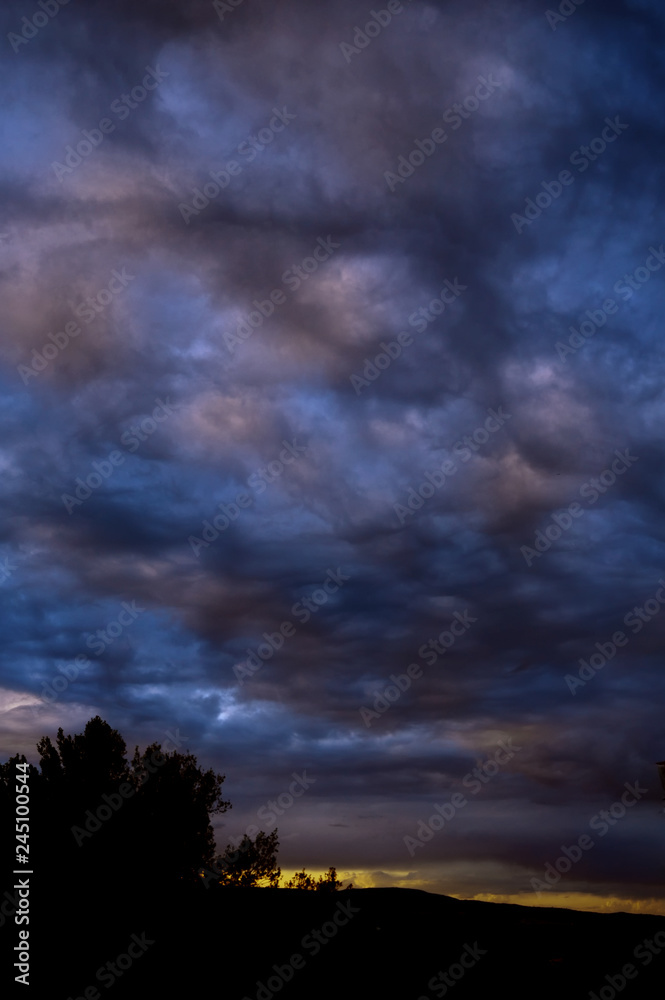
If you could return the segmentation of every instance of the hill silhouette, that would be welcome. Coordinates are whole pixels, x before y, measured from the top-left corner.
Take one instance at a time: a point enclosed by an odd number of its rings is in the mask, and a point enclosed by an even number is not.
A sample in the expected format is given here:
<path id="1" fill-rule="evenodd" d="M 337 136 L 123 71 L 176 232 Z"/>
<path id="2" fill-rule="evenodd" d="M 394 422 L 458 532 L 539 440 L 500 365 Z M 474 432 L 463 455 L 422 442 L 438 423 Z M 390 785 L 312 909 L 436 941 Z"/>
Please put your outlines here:
<path id="1" fill-rule="evenodd" d="M 215 857 L 210 814 L 231 808 L 220 796 L 224 776 L 202 770 L 193 755 L 152 745 L 128 761 L 122 736 L 97 716 L 75 737 L 59 732 L 55 747 L 47 737 L 39 741 L 40 769 L 30 766 L 30 978 L 31 994 L 18 984 L 10 995 L 97 1000 L 113 987 L 112 997 L 229 997 L 245 1000 L 390 997 L 418 1000 L 483 996 L 500 986 L 514 998 L 611 1000 L 620 993 L 628 998 L 656 997 L 665 968 L 665 917 L 605 914 L 459 900 L 414 889 L 341 889 L 333 868 L 316 883 L 302 870 L 287 887 L 278 887 L 277 832 L 260 834 Z M 13 839 L 13 777 L 19 757 L 0 765 L 0 807 L 10 821 L 2 826 L 2 856 L 11 860 Z M 3 886 L 0 945 L 8 957 L 17 943 L 15 877 L 10 875 Z"/>
<path id="2" fill-rule="evenodd" d="M 513 998 L 587 1000 L 593 990 L 600 1000 L 611 1000 L 613 994 L 605 976 L 616 977 L 629 962 L 638 974 L 620 994 L 628 999 L 657 997 L 665 968 L 665 918 L 627 914 L 598 914 L 461 900 L 411 889 L 357 889 L 331 894 L 286 889 L 228 888 L 207 890 L 187 883 L 148 892 L 138 883 L 129 896 L 98 878 L 88 892 L 64 893 L 60 898 L 39 900 L 40 929 L 34 936 L 35 955 L 58 957 L 42 963 L 33 996 L 84 998 L 86 988 L 96 985 L 101 997 L 112 984 L 112 997 L 227 997 L 236 1000 L 303 1000 L 315 997 L 350 1000 L 384 996 L 407 1000 L 488 996 L 501 987 Z M 137 939 L 147 946 L 119 978 L 106 968 Z M 662 956 L 650 955 L 644 941 L 661 941 Z"/>

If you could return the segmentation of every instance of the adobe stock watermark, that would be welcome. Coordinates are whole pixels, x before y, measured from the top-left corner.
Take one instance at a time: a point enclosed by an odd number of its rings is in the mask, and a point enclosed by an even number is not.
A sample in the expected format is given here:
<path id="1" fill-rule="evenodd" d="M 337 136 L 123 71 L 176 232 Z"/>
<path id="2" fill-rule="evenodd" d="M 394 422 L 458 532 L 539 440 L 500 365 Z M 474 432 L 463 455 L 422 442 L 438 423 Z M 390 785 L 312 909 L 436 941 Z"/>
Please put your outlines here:
<path id="1" fill-rule="evenodd" d="M 556 512 L 551 515 L 551 522 L 544 530 L 538 529 L 535 533 L 533 547 L 524 545 L 519 549 L 530 569 L 536 558 L 540 558 L 572 525 L 574 520 L 583 516 L 586 511 L 578 502 L 572 502 L 564 512 Z M 580 496 L 588 500 L 589 508 L 616 483 L 617 479 L 639 460 L 626 449 L 623 453 L 615 450 L 616 459 L 599 476 L 588 481 L 579 490 Z"/>
<path id="2" fill-rule="evenodd" d="M 545 16 L 553 32 L 559 23 L 563 23 L 571 16 L 575 13 L 577 9 L 586 0 L 562 0 L 558 8 L 558 12 L 550 9 L 545 11 Z"/>
<path id="3" fill-rule="evenodd" d="M 115 957 L 113 961 L 108 961 L 97 970 L 95 977 L 97 982 L 104 985 L 105 989 L 108 989 L 131 968 L 135 961 L 142 957 L 150 946 L 156 944 L 155 940 L 149 939 L 145 930 L 140 936 L 134 932 L 130 938 L 126 950 Z M 85 988 L 82 997 L 73 998 L 69 996 L 68 1000 L 93 1000 L 101 1000 L 102 995 L 94 984 Z"/>
<path id="4" fill-rule="evenodd" d="M 29 380 L 44 371 L 53 360 L 70 345 L 71 340 L 79 336 L 83 330 L 76 322 L 68 322 L 62 331 L 46 334 L 51 343 L 43 344 L 41 351 L 32 349 L 32 362 L 28 365 L 18 365 L 17 370 L 24 384 L 28 384 Z M 79 304 L 68 302 L 75 315 L 88 324 L 107 309 L 110 303 L 123 292 L 129 283 L 135 279 L 134 275 L 126 273 L 126 268 L 122 267 L 121 271 L 114 269 L 111 273 L 111 277 L 106 287 L 98 291 L 95 296 L 86 298 Z"/>
<path id="5" fill-rule="evenodd" d="M 428 821 L 420 820 L 417 829 L 417 836 L 404 836 L 403 840 L 410 856 L 414 857 L 417 849 L 424 846 L 454 818 L 458 811 L 468 805 L 468 799 L 458 792 L 454 792 L 447 803 L 434 805 L 435 812 L 430 816 Z M 468 773 L 462 780 L 462 784 L 470 789 L 471 795 L 476 795 L 498 772 L 501 767 L 506 765 L 522 748 L 513 745 L 511 738 L 498 741 L 496 750 L 493 755 Z"/>
<path id="6" fill-rule="evenodd" d="M 391 22 L 393 17 L 403 13 L 404 7 L 400 0 L 387 0 L 386 9 L 370 10 L 370 20 L 365 24 L 364 31 L 356 25 L 352 44 L 345 42 L 339 43 L 339 47 L 348 65 L 351 61 L 352 55 L 358 55 L 370 45 L 371 41 L 381 33 Z M 408 4 L 413 0 L 404 0 Z"/>
<path id="7" fill-rule="evenodd" d="M 223 335 L 224 342 L 231 355 L 237 347 L 248 340 L 263 323 L 264 319 L 269 318 L 274 312 L 276 307 L 284 305 L 288 296 L 279 288 L 274 288 L 265 300 L 255 299 L 251 302 L 255 308 L 242 318 L 236 328 L 235 333 L 226 331 Z M 331 257 L 341 244 L 333 241 L 329 234 L 326 239 L 319 237 L 311 255 L 304 258 L 299 264 L 293 265 L 282 274 L 281 282 L 291 291 L 297 291 L 306 280 L 317 271 L 320 265 Z"/>
<path id="8" fill-rule="evenodd" d="M 101 145 L 105 137 L 115 131 L 116 126 L 110 117 L 104 117 L 99 122 L 97 127 L 90 130 L 82 129 L 83 139 L 78 142 L 75 149 L 70 144 L 65 147 L 64 163 L 53 161 L 51 165 L 57 179 L 62 183 L 64 177 L 69 175 L 96 149 Z M 111 103 L 109 110 L 122 121 L 147 98 L 150 92 L 155 90 L 170 73 L 146 65 L 146 74 L 139 85 L 134 86 L 129 94 L 123 93 Z"/>
<path id="9" fill-rule="evenodd" d="M 391 192 L 395 191 L 397 184 L 402 184 L 416 172 L 414 171 L 436 152 L 438 147 L 447 141 L 449 133 L 437 126 L 427 138 L 414 140 L 414 147 L 409 154 L 398 156 L 396 171 L 384 171 L 384 178 Z M 462 102 L 454 104 L 443 113 L 443 119 L 455 131 L 488 99 L 501 85 L 490 73 L 488 78 L 478 75 L 479 84 L 471 94 L 464 98 Z"/>
<path id="10" fill-rule="evenodd" d="M 473 968 L 482 957 L 488 954 L 487 950 L 481 949 L 476 941 L 473 945 L 465 944 L 457 962 L 450 965 L 446 971 L 440 970 L 428 981 L 427 988 L 438 997 L 444 997 L 450 988 L 454 987 L 465 975 L 467 971 Z M 421 996 L 417 1000 L 429 1000 L 429 997 Z"/>
<path id="11" fill-rule="evenodd" d="M 70 829 L 74 839 L 79 847 L 101 829 L 102 825 L 118 812 L 124 803 L 135 795 L 137 790 L 130 782 L 123 782 L 118 787 L 117 791 L 110 794 L 102 793 L 102 801 L 94 810 L 88 809 L 84 815 L 84 822 L 83 827 L 74 825 Z M 145 765 L 145 770 L 138 774 L 139 787 L 143 786 L 149 779 L 167 761 L 164 753 L 159 750 L 152 753 Z M 164 746 L 167 753 L 177 750 L 188 741 L 188 737 L 180 737 L 178 728 L 175 735 L 167 733 L 168 738 Z M 168 747 L 169 742 L 174 745 Z"/>
<path id="12" fill-rule="evenodd" d="M 406 504 L 394 503 L 393 508 L 397 516 L 400 526 L 404 525 L 408 517 L 411 517 L 424 506 L 426 500 L 431 499 L 435 492 L 444 487 L 448 479 L 457 473 L 458 468 L 452 460 L 446 458 L 439 467 L 432 472 L 425 472 L 424 481 L 416 488 L 410 486 L 407 490 L 407 497 Z"/>
<path id="13" fill-rule="evenodd" d="M 544 189 L 535 195 L 535 199 L 526 198 L 523 214 L 512 213 L 510 219 L 519 235 L 526 226 L 531 226 L 553 202 L 561 196 L 564 188 L 573 185 L 575 178 L 569 170 L 562 170 L 555 181 L 542 181 L 540 186 Z M 569 161 L 581 173 L 585 172 L 605 151 L 629 126 L 619 120 L 621 116 L 616 116 L 613 120 L 608 117 L 604 119 L 605 125 L 600 135 L 592 139 L 588 146 L 581 146 L 569 156 Z"/>
<path id="14" fill-rule="evenodd" d="M 211 520 L 203 520 L 201 538 L 190 534 L 188 541 L 195 556 L 200 559 L 200 548 L 208 548 L 240 515 L 241 510 L 249 508 L 255 501 L 249 493 L 241 492 L 235 496 L 235 502 L 217 504 L 218 508 L 221 512 Z M 282 441 L 284 447 L 278 458 L 268 463 L 266 467 L 261 468 L 248 477 L 247 484 L 258 496 L 267 490 L 268 486 L 282 476 L 287 466 L 298 460 L 309 450 L 307 446 L 298 446 L 295 437 L 292 442 Z"/>
<path id="15" fill-rule="evenodd" d="M 452 449 L 453 453 L 459 457 L 463 463 L 468 462 L 489 440 L 492 434 L 496 433 L 513 416 L 504 411 L 503 406 L 499 405 L 498 410 L 487 409 L 488 416 L 482 425 L 478 426 L 470 435 L 465 436 L 454 444 Z"/>
<path id="16" fill-rule="evenodd" d="M 116 618 L 95 633 L 88 636 L 86 646 L 94 652 L 95 656 L 101 656 L 109 645 L 113 644 L 123 633 L 130 626 L 134 623 L 140 614 L 144 613 L 145 609 L 137 607 L 136 602 L 122 602 L 121 611 Z M 64 692 L 79 676 L 82 671 L 91 665 L 91 661 L 83 654 L 78 654 L 71 662 L 57 668 L 60 674 L 53 678 L 51 685 L 44 681 L 39 703 L 31 705 L 35 717 L 43 705 L 50 705 L 61 696 Z"/>
<path id="17" fill-rule="evenodd" d="M 109 479 L 117 468 L 124 464 L 126 456 L 118 450 L 113 450 L 105 460 L 91 462 L 93 470 L 84 480 L 79 476 L 75 481 L 74 494 L 62 494 L 61 499 L 67 511 L 71 516 L 75 507 L 80 506 Z M 131 454 L 158 429 L 159 424 L 166 420 L 176 409 L 168 403 L 168 397 L 166 404 L 159 399 L 154 400 L 157 404 L 151 415 L 121 434 L 121 442 Z"/>
<path id="18" fill-rule="evenodd" d="M 282 815 L 294 805 L 295 801 L 305 793 L 317 779 L 307 777 L 306 769 L 299 775 L 294 771 L 291 776 L 294 780 L 290 784 L 288 790 L 283 792 L 273 800 L 269 800 L 257 810 L 257 815 L 260 820 L 270 826 Z M 257 836 L 255 832 L 250 833 L 249 830 L 254 828 L 248 828 L 247 835 L 251 837 Z"/>
<path id="19" fill-rule="evenodd" d="M 555 347 L 560 361 L 566 363 L 567 355 L 576 353 L 606 322 L 609 316 L 617 313 L 619 306 L 614 299 L 608 298 L 597 310 L 586 310 L 586 319 L 579 323 L 579 331 L 572 324 L 569 328 L 571 334 L 566 343 L 557 340 Z M 626 302 L 650 280 L 651 275 L 660 270 L 665 262 L 665 247 L 661 244 L 658 250 L 654 246 L 649 247 L 649 254 L 643 264 L 636 268 L 634 272 L 625 274 L 614 284 L 613 289 Z"/>
<path id="20" fill-rule="evenodd" d="M 213 0 L 212 5 L 222 23 L 226 14 L 233 13 L 245 0 Z"/>
<path id="21" fill-rule="evenodd" d="M 423 668 L 418 663 L 411 663 L 406 669 L 406 674 L 390 675 L 391 684 L 382 691 L 373 692 L 374 701 L 371 709 L 363 705 L 358 709 L 366 728 L 370 728 L 374 720 L 379 718 L 409 690 L 414 680 L 420 679 L 423 675 Z M 419 656 L 432 666 L 440 656 L 444 656 L 455 643 L 478 619 L 471 616 L 467 609 L 462 613 L 455 611 L 448 628 L 442 631 L 436 639 L 432 639 L 419 647 Z"/>
<path id="22" fill-rule="evenodd" d="M 320 928 L 311 929 L 301 940 L 300 946 L 314 957 L 332 940 L 336 937 L 342 927 L 346 926 L 356 913 L 362 912 L 360 908 L 355 906 L 348 899 L 337 903 L 330 920 L 323 923 Z M 275 964 L 271 967 L 274 974 L 270 976 L 264 981 L 256 981 L 257 990 L 254 999 L 246 996 L 241 1000 L 270 1000 L 282 990 L 284 985 L 292 980 L 296 972 L 306 968 L 306 959 L 299 951 L 290 956 L 289 961 L 281 965 Z"/>
<path id="23" fill-rule="evenodd" d="M 266 660 L 271 659 L 275 652 L 281 649 L 286 639 L 291 638 L 296 634 L 297 629 L 291 620 L 284 620 L 276 632 L 263 634 L 264 643 L 260 644 L 255 652 L 247 648 L 248 659 L 243 663 L 235 664 L 233 668 L 234 674 L 240 686 L 260 670 Z M 343 574 L 339 566 L 336 571 L 328 569 L 327 575 L 320 588 L 315 589 L 309 597 L 305 597 L 293 605 L 290 613 L 302 624 L 306 624 L 329 600 L 351 577 Z"/>
<path id="24" fill-rule="evenodd" d="M 623 631 L 617 631 L 604 643 L 599 642 L 595 644 L 597 651 L 589 656 L 588 662 L 583 658 L 579 659 L 580 666 L 577 675 L 566 674 L 564 680 L 572 695 L 576 695 L 578 687 L 584 687 L 616 654 L 618 649 L 626 646 L 630 640 Z M 665 604 L 665 580 L 661 578 L 658 582 L 661 586 L 652 599 L 648 599 L 642 607 L 636 606 L 624 616 L 623 623 L 631 628 L 633 635 L 638 634 L 646 624 L 659 614 Z"/>
<path id="25" fill-rule="evenodd" d="M 370 728 L 374 719 L 379 719 L 390 707 L 400 699 L 403 693 L 410 689 L 414 680 L 420 679 L 423 675 L 422 667 L 416 663 L 411 663 L 406 669 L 406 673 L 397 675 L 391 674 L 389 679 L 392 683 L 381 692 L 377 691 L 373 692 L 374 700 L 372 710 L 363 705 L 359 709 L 360 715 L 366 727 Z"/>
<path id="26" fill-rule="evenodd" d="M 19 49 L 35 37 L 41 29 L 47 25 L 59 12 L 62 7 L 68 4 L 71 0 L 38 0 L 38 8 L 29 19 L 24 16 L 21 20 L 21 28 L 20 33 L 10 32 L 7 37 L 14 52 L 18 53 Z"/>
<path id="27" fill-rule="evenodd" d="M 208 172 L 213 181 L 207 183 L 201 188 L 194 188 L 191 205 L 182 202 L 177 205 L 185 224 L 189 225 L 191 218 L 197 216 L 228 187 L 233 177 L 239 175 L 247 165 L 251 162 L 272 143 L 276 135 L 284 130 L 297 116 L 287 111 L 286 105 L 281 110 L 275 106 L 272 110 L 272 116 L 267 125 L 260 129 L 256 135 L 249 136 L 238 145 L 236 153 L 246 158 L 243 163 L 233 159 L 229 160 L 221 170 Z"/>
<path id="28" fill-rule="evenodd" d="M 444 655 L 454 644 L 457 638 L 461 637 L 478 619 L 471 616 L 468 609 L 461 613 L 456 611 L 448 629 L 444 629 L 435 639 L 431 639 L 419 647 L 418 654 L 420 658 L 425 660 L 428 666 L 433 666 L 440 656 Z"/>
<path id="29" fill-rule="evenodd" d="M 271 825 L 300 799 L 317 780 L 308 776 L 304 769 L 301 775 L 295 772 L 291 774 L 292 780 L 287 791 L 282 792 L 274 800 L 269 800 L 257 810 L 256 815 L 261 822 Z M 244 834 L 239 836 L 230 838 L 230 844 L 235 850 L 226 862 L 222 856 L 215 857 L 208 868 L 199 869 L 203 884 L 207 890 L 211 883 L 219 882 L 219 876 L 224 874 L 250 846 L 260 831 L 258 826 L 251 824 L 246 827 Z"/>
<path id="30" fill-rule="evenodd" d="M 383 351 L 372 360 L 366 357 L 362 374 L 354 373 L 349 377 L 357 396 L 361 393 L 362 389 L 378 379 L 381 374 L 402 354 L 402 348 L 410 346 L 413 342 L 412 335 L 402 330 L 395 341 L 379 343 Z M 421 333 L 444 312 L 446 307 L 452 304 L 469 286 L 461 285 L 456 275 L 452 283 L 448 278 L 444 282 L 444 287 L 436 297 L 410 315 L 408 323 Z"/>
<path id="31" fill-rule="evenodd" d="M 591 850 L 595 845 L 594 840 L 585 832 L 571 847 L 561 846 L 561 854 L 553 863 L 547 863 L 544 867 L 543 879 L 531 878 L 530 882 L 532 889 L 538 895 L 550 889 L 559 882 L 562 876 L 570 871 L 573 865 L 579 862 L 585 852 Z M 633 785 L 626 782 L 620 800 L 613 802 L 607 810 L 601 810 L 591 818 L 588 825 L 593 831 L 597 831 L 600 837 L 604 837 L 650 789 L 639 787 L 639 782 L 635 781 Z"/>
<path id="32" fill-rule="evenodd" d="M 618 972 L 613 974 L 606 974 L 604 978 L 605 982 L 597 991 L 590 991 L 589 996 L 590 1000 L 613 1000 L 627 986 L 629 981 L 636 979 L 639 974 L 640 970 L 631 963 L 625 963 Z M 640 960 L 643 967 L 648 966 L 665 948 L 665 930 L 659 930 L 651 939 L 646 938 L 633 949 L 633 957 Z"/>
<path id="33" fill-rule="evenodd" d="M 409 487 L 407 491 L 408 497 L 406 505 L 395 503 L 393 507 L 401 526 L 405 523 L 406 519 L 422 508 L 426 500 L 431 499 L 435 492 L 443 487 L 448 479 L 456 474 L 459 468 L 452 459 L 446 459 L 437 470 L 424 473 L 425 481 L 420 484 L 418 488 Z M 453 445 L 452 451 L 465 463 L 489 441 L 491 436 L 502 428 L 507 420 L 511 419 L 512 415 L 503 412 L 503 407 L 499 405 L 498 412 L 492 408 L 487 410 L 488 416 L 482 425 L 478 426 L 471 434 L 464 437 Z"/>

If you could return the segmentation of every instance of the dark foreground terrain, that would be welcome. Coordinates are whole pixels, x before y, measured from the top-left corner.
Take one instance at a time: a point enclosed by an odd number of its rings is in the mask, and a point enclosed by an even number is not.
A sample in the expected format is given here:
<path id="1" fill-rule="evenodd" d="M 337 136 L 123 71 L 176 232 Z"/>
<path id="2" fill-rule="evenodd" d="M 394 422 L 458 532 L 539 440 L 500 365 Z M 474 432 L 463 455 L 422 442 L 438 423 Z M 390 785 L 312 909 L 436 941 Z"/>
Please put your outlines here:
<path id="1" fill-rule="evenodd" d="M 249 1000 L 340 998 L 346 1000 L 387 997 L 402 1000 L 442 997 L 488 997 L 500 989 L 513 998 L 588 998 L 592 990 L 601 1000 L 651 998 L 661 995 L 665 968 L 665 947 L 644 944 L 656 937 L 665 946 L 665 918 L 620 914 L 606 915 L 465 901 L 408 889 L 367 889 L 327 894 L 294 890 L 210 889 L 181 883 L 175 891 L 120 891 L 99 873 L 84 888 L 50 889 L 46 899 L 34 888 L 30 906 L 43 917 L 31 923 L 31 988 L 13 988 L 12 960 L 3 960 L 2 994 L 52 1000 L 107 997 L 214 998 Z M 3 958 L 16 942 L 17 927 L 8 920 L 0 930 Z M 631 965 L 635 976 L 624 978 L 622 967 Z"/>

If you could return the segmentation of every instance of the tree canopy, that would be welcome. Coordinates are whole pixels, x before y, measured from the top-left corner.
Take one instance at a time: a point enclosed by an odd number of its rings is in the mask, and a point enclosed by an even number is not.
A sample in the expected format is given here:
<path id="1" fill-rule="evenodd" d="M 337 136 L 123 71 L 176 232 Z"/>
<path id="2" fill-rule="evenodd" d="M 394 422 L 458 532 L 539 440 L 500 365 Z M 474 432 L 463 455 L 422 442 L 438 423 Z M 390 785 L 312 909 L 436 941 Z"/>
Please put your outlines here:
<path id="1" fill-rule="evenodd" d="M 46 735 L 37 744 L 41 769 L 30 768 L 32 824 L 31 837 L 35 853 L 51 860 L 53 865 L 87 879 L 92 871 L 102 877 L 152 879 L 194 878 L 199 867 L 213 859 L 215 844 L 211 816 L 228 810 L 231 804 L 223 799 L 220 791 L 226 776 L 200 768 L 194 754 L 162 750 L 161 743 L 152 743 L 142 754 L 137 746 L 130 762 L 127 758 L 126 744 L 119 732 L 98 716 L 88 722 L 82 734 L 66 735 L 60 727 L 55 743 Z M 14 783 L 17 762 L 26 759 L 18 754 L 0 767 L 3 798 Z"/>
<path id="2" fill-rule="evenodd" d="M 279 887 L 282 872 L 277 863 L 278 831 L 259 831 L 253 839 L 247 834 L 215 856 L 215 840 L 211 817 L 232 808 L 221 792 L 225 775 L 202 769 L 193 753 L 165 749 L 156 741 L 140 753 L 138 745 L 129 761 L 126 744 L 120 733 L 98 716 L 88 721 L 82 734 L 66 735 L 61 727 L 54 742 L 46 735 L 37 744 L 41 768 L 28 765 L 31 813 L 31 850 L 50 863 L 52 872 L 65 871 L 70 878 L 84 881 L 92 877 L 122 884 L 128 880 L 162 883 L 184 878 L 207 886 Z M 333 891 L 342 887 L 333 867 L 317 881 L 303 870 L 286 883 L 286 887 Z M 25 762 L 24 755 L 16 755 L 0 766 L 0 807 L 10 807 L 16 775 L 16 764 Z"/>
<path id="3" fill-rule="evenodd" d="M 279 842 L 277 828 L 270 834 L 259 831 L 253 841 L 246 833 L 238 846 L 229 844 L 223 853 L 215 857 L 210 870 L 203 873 L 204 884 L 209 884 L 211 880 L 223 886 L 233 885 L 249 887 L 265 886 L 270 887 L 278 887 L 281 876 L 281 870 L 277 865 L 276 859 Z"/>

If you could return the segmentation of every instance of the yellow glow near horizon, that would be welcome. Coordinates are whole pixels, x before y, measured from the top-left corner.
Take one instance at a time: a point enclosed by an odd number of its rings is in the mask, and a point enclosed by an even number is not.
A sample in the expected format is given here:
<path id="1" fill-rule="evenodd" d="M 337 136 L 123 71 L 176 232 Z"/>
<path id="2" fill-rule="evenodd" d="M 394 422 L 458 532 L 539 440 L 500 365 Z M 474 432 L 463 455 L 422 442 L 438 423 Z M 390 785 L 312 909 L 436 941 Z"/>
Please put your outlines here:
<path id="1" fill-rule="evenodd" d="M 382 873 L 391 876 L 391 882 L 377 887 L 374 873 L 342 871 L 337 870 L 337 879 L 343 883 L 351 882 L 355 888 L 410 888 L 447 896 L 463 901 L 475 901 L 517 905 L 534 908 L 558 908 L 597 913 L 621 913 L 665 916 L 665 899 L 651 898 L 638 900 L 614 896 L 603 896 L 590 893 L 571 892 L 543 893 L 539 896 L 535 893 L 496 894 L 492 893 L 480 893 L 470 896 L 435 887 L 429 880 L 415 880 L 408 877 L 408 873 Z M 307 875 L 316 880 L 326 875 L 329 869 L 305 868 Z M 280 884 L 282 888 L 302 869 L 282 871 Z"/>
<path id="2" fill-rule="evenodd" d="M 487 892 L 470 895 L 466 892 L 455 891 L 453 880 L 414 878 L 412 872 L 381 872 L 381 878 L 377 880 L 376 873 L 355 871 L 337 872 L 337 878 L 343 881 L 351 880 L 355 888 L 393 887 L 419 889 L 427 892 L 449 896 L 456 899 L 509 904 L 535 908 L 563 908 L 586 912 L 643 914 L 665 916 L 665 899 L 654 897 L 643 899 L 595 894 L 590 892 L 544 892 L 539 895 L 534 892 L 508 893 L 504 894 Z"/>
<path id="3" fill-rule="evenodd" d="M 612 896 L 608 897 L 586 893 L 573 892 L 567 893 L 560 892 L 551 894 L 542 893 L 539 897 L 534 893 L 500 895 L 489 893 L 477 894 L 472 897 L 465 897 L 480 901 L 513 904 L 538 908 L 564 908 L 587 912 L 608 913 L 615 913 L 619 912 L 665 916 L 665 900 L 656 898 L 637 900 Z"/>

